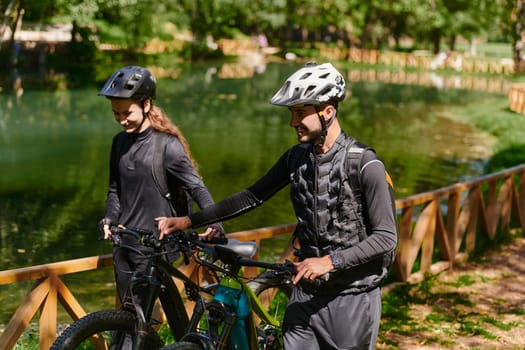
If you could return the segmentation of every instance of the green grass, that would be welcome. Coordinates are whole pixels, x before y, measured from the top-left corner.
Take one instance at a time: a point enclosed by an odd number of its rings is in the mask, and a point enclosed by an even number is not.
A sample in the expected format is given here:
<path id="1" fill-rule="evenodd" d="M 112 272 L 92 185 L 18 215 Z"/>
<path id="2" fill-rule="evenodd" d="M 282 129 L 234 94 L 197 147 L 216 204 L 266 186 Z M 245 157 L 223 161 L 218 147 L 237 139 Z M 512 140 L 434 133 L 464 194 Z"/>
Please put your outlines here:
<path id="1" fill-rule="evenodd" d="M 24 333 L 23 333 L 14 347 L 13 350 L 39 350 L 39 337 L 38 326 L 34 325 L 27 328 Z"/>
<path id="2" fill-rule="evenodd" d="M 468 289 L 475 284 L 487 284 L 487 288 L 491 288 L 490 283 L 496 283 L 493 279 L 485 276 L 478 272 L 466 272 L 449 282 L 440 280 L 438 276 L 431 276 L 419 283 L 398 285 L 383 296 L 383 310 L 379 340 L 381 349 L 395 349 L 400 347 L 392 334 L 416 339 L 421 344 L 436 344 L 446 347 L 450 347 L 458 344 L 456 340 L 460 337 L 479 336 L 488 340 L 494 340 L 498 338 L 497 332 L 508 332 L 518 327 L 524 327 L 525 321 L 515 321 L 505 322 L 501 316 L 508 315 L 525 315 L 525 308 L 519 308 L 508 309 L 491 315 L 481 310 L 471 298 L 473 294 Z M 501 298 L 496 298 L 495 302 L 503 308 L 508 302 Z M 421 315 L 421 306 L 429 314 Z"/>
<path id="3" fill-rule="evenodd" d="M 512 50 L 512 43 L 502 43 L 488 42 L 486 43 L 480 43 L 476 45 L 476 49 L 477 55 L 482 57 L 501 58 L 512 58 L 513 53 Z M 468 42 L 460 42 L 456 44 L 456 51 L 463 52 L 469 52 L 470 48 Z"/>
<path id="4" fill-rule="evenodd" d="M 525 163 L 525 127 L 518 127 L 524 124 L 525 120 L 525 115 L 512 112 L 509 108 L 509 104 L 508 99 L 495 96 L 485 98 L 475 105 L 463 106 L 458 106 L 450 110 L 452 114 L 449 117 L 463 121 L 472 125 L 484 132 L 493 136 L 496 141 L 493 147 L 494 154 L 488 161 L 485 172 L 490 173 L 523 163 Z"/>

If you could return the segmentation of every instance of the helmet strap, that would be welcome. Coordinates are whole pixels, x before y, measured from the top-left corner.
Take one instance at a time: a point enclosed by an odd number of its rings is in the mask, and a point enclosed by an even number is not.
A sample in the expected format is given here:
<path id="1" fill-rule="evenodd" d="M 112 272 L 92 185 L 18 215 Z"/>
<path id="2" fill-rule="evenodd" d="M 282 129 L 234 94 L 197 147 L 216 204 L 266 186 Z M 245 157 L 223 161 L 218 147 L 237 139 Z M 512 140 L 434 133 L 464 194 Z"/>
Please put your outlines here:
<path id="1" fill-rule="evenodd" d="M 144 102 L 143 100 L 141 104 L 142 114 L 143 118 L 141 122 L 133 132 L 133 133 L 137 133 L 141 131 L 142 126 L 147 118 L 148 118 L 148 114 L 145 111 L 144 106 Z"/>
<path id="2" fill-rule="evenodd" d="M 315 146 L 321 148 L 324 144 L 328 131 L 328 129 L 332 124 L 335 118 L 336 114 L 336 109 L 334 109 L 334 112 L 328 121 L 327 123 L 324 118 L 324 113 L 320 108 L 319 106 L 315 106 L 316 111 L 318 115 L 321 125 L 321 131 L 319 139 L 319 142 L 315 144 Z"/>

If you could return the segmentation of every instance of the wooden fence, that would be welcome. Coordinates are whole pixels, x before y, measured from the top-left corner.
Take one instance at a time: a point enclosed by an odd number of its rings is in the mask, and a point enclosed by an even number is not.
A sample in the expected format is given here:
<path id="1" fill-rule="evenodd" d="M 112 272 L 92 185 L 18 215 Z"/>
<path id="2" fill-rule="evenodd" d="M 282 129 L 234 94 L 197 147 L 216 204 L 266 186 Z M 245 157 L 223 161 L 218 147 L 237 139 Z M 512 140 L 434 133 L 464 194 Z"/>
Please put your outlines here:
<path id="1" fill-rule="evenodd" d="M 523 230 L 525 223 L 525 165 L 521 165 L 503 171 L 429 192 L 419 194 L 396 201 L 399 233 L 399 246 L 392 270 L 398 282 L 413 282 L 421 280 L 428 273 L 434 274 L 453 268 L 454 264 L 464 261 L 476 247 L 477 238 L 483 236 L 488 240 L 494 240 L 496 236 L 506 235 L 514 228 Z M 0 338 L 0 349 L 12 349 L 33 318 L 39 312 L 39 329 L 40 349 L 48 349 L 56 337 L 57 317 L 57 309 L 59 301 L 74 321 L 86 314 L 72 292 L 59 276 L 107 267 L 113 263 L 110 255 L 96 257 L 91 257 L 0 272 L 0 285 L 33 280 L 34 284 L 10 320 Z M 229 236 L 245 241 L 254 240 L 260 244 L 267 239 L 278 236 L 292 234 L 296 224 L 289 224 L 233 233 Z M 282 252 L 281 259 L 291 256 L 292 250 L 289 243 Z M 184 266 L 183 273 L 192 277 L 194 266 Z"/>
<path id="2" fill-rule="evenodd" d="M 431 53 L 425 52 L 415 52 L 411 53 L 391 51 L 369 50 L 357 48 L 339 48 L 321 47 L 319 51 L 321 56 L 331 60 L 345 60 L 359 63 L 393 65 L 403 67 L 409 67 L 423 69 L 451 69 L 467 73 L 503 74 L 508 75 L 514 73 L 514 61 L 507 59 L 487 58 L 460 56 L 458 54 L 449 57 L 437 67 L 432 66 L 435 58 Z"/>
<path id="3" fill-rule="evenodd" d="M 362 81 L 367 82 L 378 82 L 391 84 L 414 85 L 432 87 L 440 89 L 449 89 L 472 90 L 504 95 L 509 94 L 514 85 L 504 76 L 457 75 L 453 74 L 442 75 L 436 72 L 432 71 L 382 70 L 372 69 L 361 69 L 359 70 L 349 70 L 345 78 L 349 81 L 353 83 Z"/>
<path id="4" fill-rule="evenodd" d="M 511 85 L 508 93 L 509 99 L 509 109 L 517 113 L 525 114 L 525 83 L 515 83 Z"/>

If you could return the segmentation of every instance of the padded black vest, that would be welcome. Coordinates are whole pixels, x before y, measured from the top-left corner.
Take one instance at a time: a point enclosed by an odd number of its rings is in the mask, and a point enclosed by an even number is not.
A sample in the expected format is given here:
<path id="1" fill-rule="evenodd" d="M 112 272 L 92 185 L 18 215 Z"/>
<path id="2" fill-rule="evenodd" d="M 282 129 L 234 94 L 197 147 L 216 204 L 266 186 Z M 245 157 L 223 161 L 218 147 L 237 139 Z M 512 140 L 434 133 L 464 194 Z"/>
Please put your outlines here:
<path id="1" fill-rule="evenodd" d="M 288 153 L 288 164 L 291 182 L 291 197 L 298 223 L 295 234 L 301 246 L 301 259 L 309 257 L 324 256 L 339 248 L 346 248 L 354 245 L 366 238 L 367 232 L 366 218 L 364 214 L 359 181 L 359 172 L 362 155 L 365 150 L 370 148 L 358 142 L 350 136 L 341 133 L 333 147 L 327 153 L 319 155 L 314 153 L 312 144 L 301 144 L 294 147 Z"/>

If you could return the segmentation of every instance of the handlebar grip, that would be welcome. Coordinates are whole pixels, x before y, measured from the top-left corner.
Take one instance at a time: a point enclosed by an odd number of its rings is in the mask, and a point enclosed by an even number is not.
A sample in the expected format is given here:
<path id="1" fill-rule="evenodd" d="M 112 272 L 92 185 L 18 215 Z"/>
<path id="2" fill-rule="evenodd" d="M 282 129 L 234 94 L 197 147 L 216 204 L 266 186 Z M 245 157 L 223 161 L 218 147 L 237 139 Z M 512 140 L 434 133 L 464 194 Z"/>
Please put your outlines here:
<path id="1" fill-rule="evenodd" d="M 327 282 L 330 278 L 330 277 L 329 273 L 324 273 L 326 274 L 321 275 L 311 282 L 315 287 L 320 287 L 323 283 Z"/>
<path id="2" fill-rule="evenodd" d="M 116 226 L 111 226 L 110 228 L 111 234 L 112 232 L 114 243 L 116 238 L 117 237 L 123 235 L 129 235 L 135 237 L 139 241 L 146 245 L 150 245 L 153 246 L 158 247 L 160 244 L 155 236 L 152 231 L 147 230 L 138 228 L 124 228 Z"/>
<path id="3" fill-rule="evenodd" d="M 224 245 L 228 243 L 228 239 L 224 236 L 220 236 L 218 237 L 214 237 L 209 240 L 206 241 L 207 243 L 216 244 Z"/>

